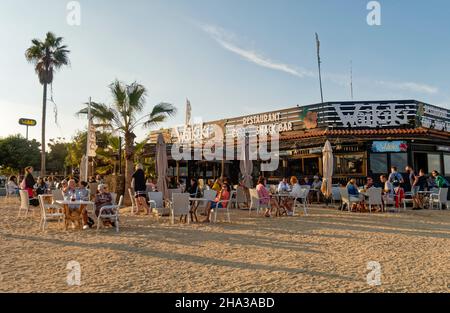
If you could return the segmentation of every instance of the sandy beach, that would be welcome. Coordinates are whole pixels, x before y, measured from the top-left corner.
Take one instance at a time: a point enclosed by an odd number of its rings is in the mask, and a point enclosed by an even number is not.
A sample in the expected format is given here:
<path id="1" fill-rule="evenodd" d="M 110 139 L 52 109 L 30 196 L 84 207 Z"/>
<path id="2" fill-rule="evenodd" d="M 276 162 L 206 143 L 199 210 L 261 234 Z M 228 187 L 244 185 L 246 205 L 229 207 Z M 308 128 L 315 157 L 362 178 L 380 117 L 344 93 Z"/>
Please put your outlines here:
<path id="1" fill-rule="evenodd" d="M 254 212 L 250 218 L 247 211 L 232 210 L 232 224 L 225 222 L 221 215 L 217 224 L 182 224 L 170 225 L 166 217 L 159 221 L 147 216 L 130 216 L 127 209 L 122 209 L 120 234 L 111 229 L 63 231 L 59 223 L 51 223 L 47 231 L 43 232 L 38 229 L 39 217 L 17 218 L 18 204 L 0 203 L 0 291 L 5 292 L 450 292 L 450 211 L 410 211 L 399 213 L 351 213 L 315 206 L 311 208 L 309 216 L 274 218 L 257 217 Z M 81 286 L 68 286 L 66 279 L 69 272 L 66 268 L 69 261 L 78 261 L 81 267 Z M 381 264 L 381 286 L 370 286 L 367 282 L 367 264 L 370 260 Z"/>

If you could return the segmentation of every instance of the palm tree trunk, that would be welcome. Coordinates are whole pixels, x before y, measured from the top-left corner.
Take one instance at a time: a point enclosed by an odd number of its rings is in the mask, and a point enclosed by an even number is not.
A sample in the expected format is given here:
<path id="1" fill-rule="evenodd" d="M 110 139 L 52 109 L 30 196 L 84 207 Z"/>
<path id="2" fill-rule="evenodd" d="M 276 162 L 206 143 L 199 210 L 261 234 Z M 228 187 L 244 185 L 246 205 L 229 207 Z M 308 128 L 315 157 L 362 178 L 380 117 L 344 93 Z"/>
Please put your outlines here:
<path id="1" fill-rule="evenodd" d="M 43 100 L 42 119 L 42 123 L 41 130 L 42 128 L 41 139 L 41 175 L 39 176 L 43 177 L 45 176 L 46 168 L 46 157 L 45 150 L 46 152 L 45 146 L 46 148 L 45 141 L 45 137 L 46 117 L 46 112 L 47 92 L 47 83 L 43 83 Z"/>
<path id="2" fill-rule="evenodd" d="M 128 188 L 134 187 L 132 186 L 131 185 L 132 177 L 134 170 L 134 154 L 133 137 L 134 136 L 125 134 L 125 194 L 124 201 L 126 205 L 131 205 L 131 200 L 128 192 Z"/>

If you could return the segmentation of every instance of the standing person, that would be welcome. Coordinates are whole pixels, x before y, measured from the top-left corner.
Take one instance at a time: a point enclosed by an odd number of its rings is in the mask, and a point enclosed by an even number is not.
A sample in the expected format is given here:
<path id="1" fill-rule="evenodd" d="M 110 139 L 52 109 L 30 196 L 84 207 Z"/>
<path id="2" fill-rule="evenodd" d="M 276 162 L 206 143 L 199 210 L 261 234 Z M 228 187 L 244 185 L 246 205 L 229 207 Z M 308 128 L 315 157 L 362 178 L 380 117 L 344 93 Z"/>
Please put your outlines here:
<path id="1" fill-rule="evenodd" d="M 146 186 L 146 182 L 145 175 L 142 164 L 137 164 L 135 168 L 136 170 L 132 176 L 132 188 L 134 188 L 137 207 L 137 214 L 139 214 L 140 208 L 143 208 L 147 214 L 147 215 L 150 214 L 149 208 L 147 204 Z"/>
<path id="2" fill-rule="evenodd" d="M 391 172 L 389 175 L 388 180 L 391 184 L 395 182 L 399 182 L 401 184 L 405 183 L 404 182 L 403 176 L 397 171 L 397 167 L 393 166 L 391 168 Z"/>
<path id="3" fill-rule="evenodd" d="M 36 182 L 32 174 L 33 170 L 33 167 L 30 166 L 25 168 L 25 176 L 23 181 L 21 185 L 22 189 L 27 191 L 30 199 L 34 197 L 34 187 L 36 183 Z"/>
<path id="4" fill-rule="evenodd" d="M 412 187 L 416 187 L 420 190 L 417 191 L 424 191 L 429 188 L 428 187 L 428 180 L 423 169 L 420 169 L 419 174 L 420 175 L 415 176 L 415 180 Z M 417 193 L 413 195 L 413 210 L 419 210 L 424 208 L 424 194 L 422 193 Z"/>
<path id="5" fill-rule="evenodd" d="M 405 171 L 408 175 L 408 179 L 409 187 L 411 191 L 413 190 L 413 186 L 415 179 L 416 175 L 414 170 L 412 166 L 409 165 L 405 167 Z"/>

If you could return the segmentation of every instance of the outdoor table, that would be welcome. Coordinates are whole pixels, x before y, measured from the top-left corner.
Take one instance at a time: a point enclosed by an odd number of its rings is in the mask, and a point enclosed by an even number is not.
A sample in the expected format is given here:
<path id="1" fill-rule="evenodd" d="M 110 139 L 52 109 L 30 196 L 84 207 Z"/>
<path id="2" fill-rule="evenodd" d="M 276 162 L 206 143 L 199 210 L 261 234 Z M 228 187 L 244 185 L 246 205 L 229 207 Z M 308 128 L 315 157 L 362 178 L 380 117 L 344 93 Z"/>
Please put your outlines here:
<path id="1" fill-rule="evenodd" d="M 422 203 L 423 208 L 429 208 L 429 198 L 433 192 L 434 191 L 429 190 L 427 191 L 419 191 L 416 193 L 420 196 L 421 196 L 420 200 Z"/>
<path id="2" fill-rule="evenodd" d="M 205 201 L 205 202 L 209 201 L 208 199 L 204 198 L 197 198 L 191 197 L 190 196 L 189 201 L 192 202 L 190 213 L 191 214 L 191 218 L 192 222 L 194 219 L 193 219 L 195 216 L 195 221 L 198 222 L 197 214 L 196 213 L 199 203 Z"/>
<path id="3" fill-rule="evenodd" d="M 94 202 L 90 201 L 76 200 L 77 201 L 65 200 L 57 200 L 54 202 L 61 205 L 64 207 L 65 221 L 65 230 L 67 230 L 68 223 L 69 219 L 71 221 L 77 221 L 79 224 L 80 228 L 82 228 L 82 223 L 80 223 L 80 218 L 81 220 L 83 212 L 86 208 L 86 206 L 90 205 L 94 205 Z M 76 205 L 80 208 L 76 210 L 71 212 L 69 208 L 69 205 Z M 75 211 L 75 214 L 71 213 Z"/>
<path id="4" fill-rule="evenodd" d="M 285 201 L 286 199 L 291 197 L 291 194 L 288 192 L 282 192 L 280 193 L 276 193 L 270 194 L 276 199 L 279 208 L 277 209 L 276 216 L 280 216 L 286 213 L 286 209 L 283 205 L 283 211 L 281 214 L 280 209 L 281 209 L 283 200 Z"/>

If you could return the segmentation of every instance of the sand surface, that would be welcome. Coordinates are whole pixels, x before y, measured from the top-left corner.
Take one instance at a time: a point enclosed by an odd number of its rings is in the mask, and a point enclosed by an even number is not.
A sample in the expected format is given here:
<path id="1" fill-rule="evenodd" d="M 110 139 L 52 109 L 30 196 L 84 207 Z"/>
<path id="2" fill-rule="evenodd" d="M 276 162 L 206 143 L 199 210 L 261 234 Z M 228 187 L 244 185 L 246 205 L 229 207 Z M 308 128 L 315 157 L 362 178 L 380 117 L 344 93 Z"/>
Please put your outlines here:
<path id="1" fill-rule="evenodd" d="M 38 213 L 34 217 L 17 218 L 18 203 L 0 202 L 0 291 L 5 292 L 450 292 L 450 211 L 410 211 L 399 213 L 349 213 L 315 206 L 310 209 L 310 215 L 267 219 L 239 210 L 232 210 L 232 224 L 226 223 L 220 214 L 218 224 L 169 224 L 167 218 L 160 220 L 146 216 L 132 216 L 122 209 L 121 230 L 117 235 L 112 228 L 85 231 L 75 230 L 63 231 L 60 224 L 51 223 L 45 232 L 40 231 Z M 81 286 L 67 285 L 67 264 L 71 261 L 79 262 L 81 269 Z M 367 276 L 371 270 L 366 267 L 370 261 L 380 262 L 381 270 L 381 286 L 369 286 Z"/>

